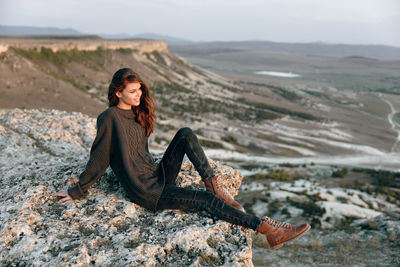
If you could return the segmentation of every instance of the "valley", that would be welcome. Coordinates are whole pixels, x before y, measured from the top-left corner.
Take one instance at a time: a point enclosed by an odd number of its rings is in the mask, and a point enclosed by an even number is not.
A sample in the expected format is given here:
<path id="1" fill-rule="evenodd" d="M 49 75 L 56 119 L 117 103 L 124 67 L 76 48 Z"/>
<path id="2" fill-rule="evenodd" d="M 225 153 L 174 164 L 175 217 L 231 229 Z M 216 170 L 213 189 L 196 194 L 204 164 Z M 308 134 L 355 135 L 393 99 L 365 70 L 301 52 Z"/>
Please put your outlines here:
<path id="1" fill-rule="evenodd" d="M 16 133 L 23 132 L 36 147 L 48 151 L 45 144 L 29 135 L 29 126 L 40 132 L 40 125 L 35 126 L 36 120 L 24 121 L 20 114 L 35 118 L 35 113 L 48 115 L 66 111 L 69 119 L 78 118 L 84 114 L 91 118 L 91 123 L 83 125 L 93 138 L 95 117 L 107 107 L 107 90 L 112 75 L 118 68 L 131 67 L 148 83 L 157 103 L 158 120 L 155 130 L 149 138 L 149 150 L 158 157 L 162 154 L 178 129 L 182 127 L 192 127 L 208 157 L 234 168 L 244 177 L 236 199 L 243 203 L 247 212 L 293 223 L 310 222 L 313 227 L 309 234 L 275 253 L 265 250 L 267 245 L 258 236 L 253 236 L 253 262 L 255 266 L 275 265 L 278 261 L 286 266 L 326 264 L 349 265 L 396 265 L 400 263 L 399 255 L 395 253 L 400 248 L 400 176 L 400 61 L 354 55 L 318 54 L 233 47 L 227 49 L 202 46 L 168 46 L 164 41 L 145 41 L 138 39 L 112 42 L 92 37 L 70 40 L 66 38 L 25 40 L 0 37 L 0 90 L 1 126 Z M 91 138 L 79 131 L 77 141 L 82 153 L 88 157 Z M 2 144 L 3 154 L 12 156 L 6 144 Z M 19 121 L 24 127 L 13 124 L 16 117 Z M 58 151 L 61 145 L 50 144 Z"/>

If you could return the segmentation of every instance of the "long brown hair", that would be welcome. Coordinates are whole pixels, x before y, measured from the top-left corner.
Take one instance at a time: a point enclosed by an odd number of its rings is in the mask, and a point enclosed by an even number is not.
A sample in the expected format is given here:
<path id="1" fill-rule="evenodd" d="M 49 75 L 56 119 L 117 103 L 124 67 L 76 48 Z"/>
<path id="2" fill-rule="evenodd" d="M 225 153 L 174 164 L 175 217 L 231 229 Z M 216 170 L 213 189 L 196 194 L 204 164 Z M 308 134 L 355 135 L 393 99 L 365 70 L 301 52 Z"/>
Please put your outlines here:
<path id="1" fill-rule="evenodd" d="M 118 105 L 119 99 L 116 95 L 116 92 L 121 92 L 124 90 L 127 83 L 138 82 L 141 84 L 141 89 L 142 93 L 139 106 L 132 106 L 132 110 L 136 116 L 135 120 L 139 123 L 144 127 L 146 132 L 146 136 L 149 136 L 153 130 L 155 124 L 157 119 L 155 113 L 155 103 L 154 99 L 149 90 L 148 86 L 139 76 L 136 72 L 129 68 L 123 68 L 116 71 L 109 86 L 108 97 L 109 103 L 109 107 Z"/>

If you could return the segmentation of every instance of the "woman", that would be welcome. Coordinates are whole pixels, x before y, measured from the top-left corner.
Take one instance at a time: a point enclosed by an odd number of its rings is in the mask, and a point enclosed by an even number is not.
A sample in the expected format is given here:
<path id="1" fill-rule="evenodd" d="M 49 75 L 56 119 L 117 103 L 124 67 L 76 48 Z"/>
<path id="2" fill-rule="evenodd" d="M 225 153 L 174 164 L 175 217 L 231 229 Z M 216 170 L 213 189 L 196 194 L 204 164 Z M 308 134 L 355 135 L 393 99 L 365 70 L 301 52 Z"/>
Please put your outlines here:
<path id="1" fill-rule="evenodd" d="M 148 138 L 152 131 L 156 120 L 154 112 L 154 101 L 145 82 L 141 80 L 137 73 L 128 68 L 122 68 L 115 73 L 110 84 L 108 93 L 109 107 L 97 117 L 97 134 L 90 151 L 90 157 L 85 170 L 79 177 L 79 182 L 74 186 L 53 194 L 54 197 L 63 197 L 59 202 L 63 202 L 84 197 L 88 194 L 89 187 L 96 182 L 110 165 L 126 192 L 131 201 L 148 209 L 154 211 L 166 209 L 190 209 L 207 211 L 210 215 L 234 224 L 240 225 L 254 230 L 265 235 L 271 248 L 276 249 L 282 246 L 285 242 L 296 239 L 304 234 L 310 229 L 310 225 L 304 224 L 297 226 L 275 221 L 268 217 L 262 219 L 245 213 L 241 205 L 233 199 L 221 185 L 218 177 L 213 172 L 196 136 L 191 129 L 186 127 L 178 130 L 160 161 L 157 165 L 148 149 Z M 194 190 L 176 186 L 175 181 L 178 175 L 185 153 L 193 164 L 204 182 L 206 190 Z"/>

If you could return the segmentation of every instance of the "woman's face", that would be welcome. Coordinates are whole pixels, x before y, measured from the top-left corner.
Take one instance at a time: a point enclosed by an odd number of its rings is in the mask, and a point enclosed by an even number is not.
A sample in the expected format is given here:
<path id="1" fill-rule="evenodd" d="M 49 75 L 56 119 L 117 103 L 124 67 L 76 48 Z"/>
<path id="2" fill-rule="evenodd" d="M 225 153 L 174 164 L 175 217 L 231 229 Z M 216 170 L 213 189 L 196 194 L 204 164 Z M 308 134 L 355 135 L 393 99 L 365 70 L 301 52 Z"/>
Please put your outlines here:
<path id="1" fill-rule="evenodd" d="M 140 99 L 142 94 L 142 90 L 140 89 L 141 85 L 139 82 L 134 82 L 126 84 L 126 85 L 122 92 L 117 92 L 116 94 L 119 99 L 117 106 L 123 109 L 130 109 L 132 105 L 133 106 L 138 106 L 140 103 Z"/>

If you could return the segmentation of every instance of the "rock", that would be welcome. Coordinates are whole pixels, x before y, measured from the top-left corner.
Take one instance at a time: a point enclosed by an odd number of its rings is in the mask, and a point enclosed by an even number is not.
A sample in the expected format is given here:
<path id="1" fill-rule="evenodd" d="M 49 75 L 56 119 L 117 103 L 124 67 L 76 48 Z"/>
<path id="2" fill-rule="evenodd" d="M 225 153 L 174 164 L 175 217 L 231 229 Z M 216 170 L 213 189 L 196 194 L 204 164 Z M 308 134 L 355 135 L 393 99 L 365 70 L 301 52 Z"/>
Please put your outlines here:
<path id="1" fill-rule="evenodd" d="M 98 266 L 156 266 L 163 265 L 180 266 L 217 265 L 240 266 L 252 266 L 251 230 L 222 221 L 210 218 L 204 214 L 174 210 L 151 212 L 129 201 L 112 171 L 108 169 L 101 179 L 89 189 L 90 193 L 88 197 L 79 201 L 71 201 L 61 204 L 50 195 L 55 192 L 67 188 L 84 169 L 88 159 L 90 147 L 95 136 L 95 119 L 76 112 L 71 113 L 54 110 L 29 110 L 14 109 L 0 111 L 0 165 L 1 173 L 0 202 L 0 265 L 4 266 L 35 265 L 57 266 L 67 264 L 79 266 L 93 265 Z M 226 189 L 235 196 L 241 183 L 242 176 L 235 170 L 210 159 L 210 163 L 216 172 L 224 177 Z M 184 161 L 178 180 L 179 186 L 203 189 L 199 175 L 190 162 Z M 157 155 L 155 159 L 160 160 L 162 155 Z"/>

